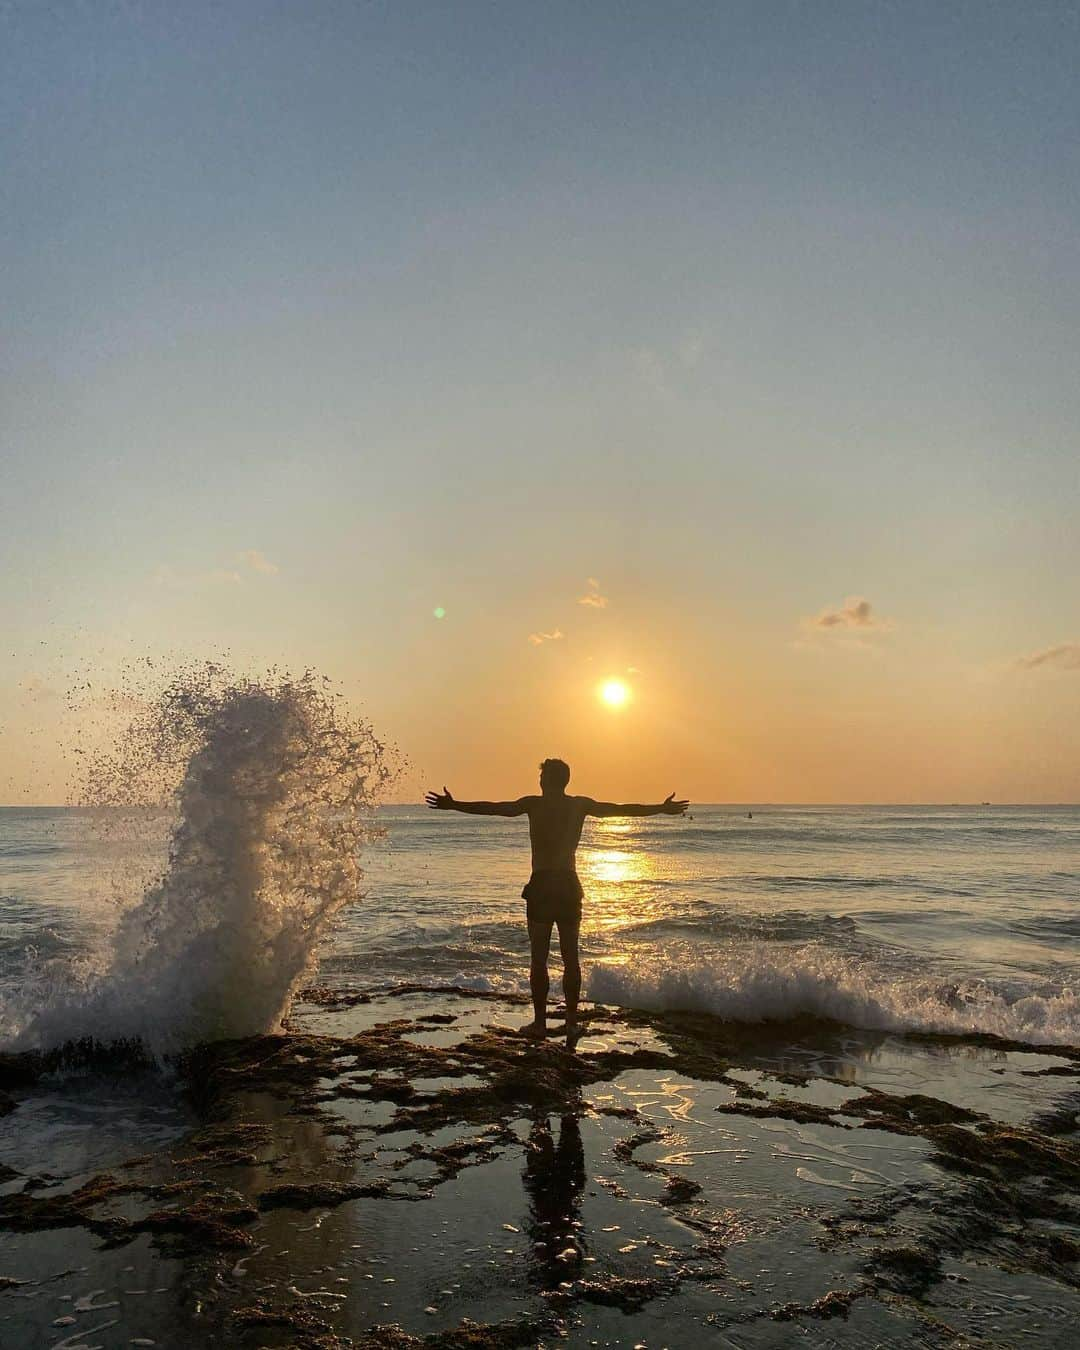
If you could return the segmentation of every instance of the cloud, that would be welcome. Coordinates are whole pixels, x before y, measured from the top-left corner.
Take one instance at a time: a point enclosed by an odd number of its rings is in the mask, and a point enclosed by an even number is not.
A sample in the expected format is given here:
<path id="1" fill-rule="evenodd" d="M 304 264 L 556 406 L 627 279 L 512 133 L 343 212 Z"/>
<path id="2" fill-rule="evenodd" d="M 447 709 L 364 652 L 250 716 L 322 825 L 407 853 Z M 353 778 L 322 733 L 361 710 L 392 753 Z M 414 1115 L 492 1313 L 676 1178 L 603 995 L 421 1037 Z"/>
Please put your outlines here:
<path id="1" fill-rule="evenodd" d="M 150 576 L 155 585 L 173 590 L 184 590 L 194 587 L 210 584 L 242 585 L 244 580 L 240 572 L 232 568 L 215 568 L 201 573 L 190 573 L 179 571 L 168 564 L 158 564 Z"/>
<path id="2" fill-rule="evenodd" d="M 280 568 L 257 549 L 248 549 L 237 554 L 237 561 L 254 571 L 268 575 L 273 575 L 279 572 Z"/>
<path id="3" fill-rule="evenodd" d="M 679 359 L 684 367 L 695 368 L 700 364 L 705 350 L 705 341 L 704 336 L 700 330 L 691 330 L 684 338 L 679 348 Z"/>
<path id="4" fill-rule="evenodd" d="M 1044 667 L 1061 670 L 1080 671 L 1080 642 L 1066 642 L 1046 648 L 1019 659 L 1016 664 L 1023 669 L 1034 669 Z"/>
<path id="5" fill-rule="evenodd" d="M 528 641 L 532 644 L 538 646 L 548 641 L 554 641 L 563 639 L 564 635 L 560 630 L 556 629 L 550 633 L 544 632 L 536 632 L 529 634 Z"/>
<path id="6" fill-rule="evenodd" d="M 653 392 L 665 397 L 669 394 L 669 390 L 664 360 L 656 350 L 646 347 L 634 349 L 631 355 L 634 372 L 640 382 Z"/>
<path id="7" fill-rule="evenodd" d="M 205 584 L 226 584 L 232 586 L 244 585 L 245 576 L 253 572 L 264 575 L 275 575 L 280 571 L 279 567 L 259 550 L 249 549 L 236 553 L 233 566 L 218 567 L 201 573 L 189 573 L 178 570 L 166 563 L 158 564 L 151 575 L 155 584 L 172 589 L 182 589 Z"/>
<path id="8" fill-rule="evenodd" d="M 697 370 L 701 365 L 706 353 L 706 336 L 699 328 L 689 328 L 678 338 L 662 347 L 640 346 L 630 350 L 629 355 L 632 371 L 638 382 L 653 393 L 665 399 L 672 399 L 687 375 Z"/>
<path id="9" fill-rule="evenodd" d="M 818 631 L 854 630 L 860 633 L 889 631 L 893 626 L 892 620 L 879 618 L 874 613 L 870 602 L 863 597 L 848 597 L 840 607 L 826 607 L 818 615 L 802 620 L 803 627 Z"/>
<path id="10" fill-rule="evenodd" d="M 606 608 L 608 604 L 608 598 L 601 593 L 599 580 L 591 576 L 587 580 L 587 592 L 578 598 L 578 605 L 595 608 Z"/>

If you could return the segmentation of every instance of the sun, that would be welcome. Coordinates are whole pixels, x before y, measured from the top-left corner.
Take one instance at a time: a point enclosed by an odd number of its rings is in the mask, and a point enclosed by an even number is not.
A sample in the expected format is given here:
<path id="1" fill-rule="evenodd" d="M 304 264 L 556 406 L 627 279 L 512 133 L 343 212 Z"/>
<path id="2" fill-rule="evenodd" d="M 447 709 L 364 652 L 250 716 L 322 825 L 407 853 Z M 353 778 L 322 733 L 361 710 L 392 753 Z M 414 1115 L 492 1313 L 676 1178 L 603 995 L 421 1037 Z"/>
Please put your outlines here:
<path id="1" fill-rule="evenodd" d="M 611 709 L 621 709 L 630 701 L 631 693 L 629 686 L 625 681 L 615 678 L 608 678 L 599 686 L 598 693 L 602 702 Z"/>

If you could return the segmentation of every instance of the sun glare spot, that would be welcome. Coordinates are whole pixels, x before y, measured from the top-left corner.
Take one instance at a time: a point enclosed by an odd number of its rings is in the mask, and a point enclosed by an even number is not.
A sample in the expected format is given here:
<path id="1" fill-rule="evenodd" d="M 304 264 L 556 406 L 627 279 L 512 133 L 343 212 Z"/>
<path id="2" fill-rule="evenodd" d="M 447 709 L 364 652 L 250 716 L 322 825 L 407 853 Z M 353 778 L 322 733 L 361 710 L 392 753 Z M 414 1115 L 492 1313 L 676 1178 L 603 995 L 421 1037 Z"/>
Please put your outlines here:
<path id="1" fill-rule="evenodd" d="M 606 706 L 613 709 L 619 709 L 625 706 L 630 698 L 630 689 L 626 682 L 612 678 L 604 681 L 599 688 L 599 697 Z"/>

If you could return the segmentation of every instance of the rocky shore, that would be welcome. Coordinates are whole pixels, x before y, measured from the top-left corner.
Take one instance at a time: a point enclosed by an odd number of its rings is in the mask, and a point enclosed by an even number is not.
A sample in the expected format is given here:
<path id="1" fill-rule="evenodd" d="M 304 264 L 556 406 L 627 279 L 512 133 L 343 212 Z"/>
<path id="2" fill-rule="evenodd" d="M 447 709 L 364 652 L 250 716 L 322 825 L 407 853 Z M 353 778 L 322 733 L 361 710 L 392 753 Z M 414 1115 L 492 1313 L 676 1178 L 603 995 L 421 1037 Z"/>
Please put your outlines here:
<path id="1" fill-rule="evenodd" d="M 641 1346 L 1068 1346 L 1080 1321 L 1080 1050 L 972 1038 L 877 1034 L 822 1022 L 740 1025 L 702 1016 L 589 1007 L 582 1037 L 531 1044 L 512 1033 L 527 1011 L 507 997 L 412 986 L 376 993 L 307 989 L 283 1035 L 204 1045 L 164 1071 L 144 1062 L 138 1047 L 68 1047 L 51 1055 L 0 1057 L 0 1341 L 6 1346 L 304 1347 Z M 93 1104 L 95 1148 L 51 1160 L 34 1154 L 34 1123 Z M 139 1124 L 131 1125 L 132 1084 L 139 1083 Z"/>

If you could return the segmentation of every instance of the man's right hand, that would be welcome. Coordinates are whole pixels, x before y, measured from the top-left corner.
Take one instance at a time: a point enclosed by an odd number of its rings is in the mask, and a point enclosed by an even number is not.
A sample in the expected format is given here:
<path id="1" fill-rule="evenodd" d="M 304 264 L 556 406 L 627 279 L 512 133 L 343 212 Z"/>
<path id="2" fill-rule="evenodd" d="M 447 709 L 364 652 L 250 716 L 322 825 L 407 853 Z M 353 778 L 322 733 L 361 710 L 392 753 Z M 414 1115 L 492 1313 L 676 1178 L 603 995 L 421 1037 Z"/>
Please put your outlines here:
<path id="1" fill-rule="evenodd" d="M 676 801 L 674 791 L 663 801 L 661 809 L 664 814 L 678 815 L 685 814 L 688 808 L 689 800 L 680 800 Z"/>
<path id="2" fill-rule="evenodd" d="M 444 810 L 453 808 L 454 800 L 445 785 L 442 794 L 432 791 L 430 791 L 426 794 L 425 799 L 427 806 L 432 809 L 440 809 Z"/>

